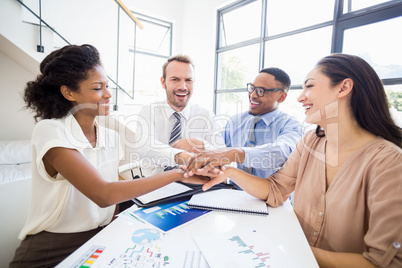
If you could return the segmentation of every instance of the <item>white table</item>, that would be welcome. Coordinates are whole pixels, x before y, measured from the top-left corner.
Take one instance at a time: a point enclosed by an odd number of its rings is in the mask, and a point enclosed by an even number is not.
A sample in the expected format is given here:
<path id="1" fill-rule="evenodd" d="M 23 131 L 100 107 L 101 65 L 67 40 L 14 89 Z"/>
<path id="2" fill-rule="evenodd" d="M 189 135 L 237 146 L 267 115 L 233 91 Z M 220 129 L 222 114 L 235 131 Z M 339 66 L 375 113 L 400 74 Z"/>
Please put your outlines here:
<path id="1" fill-rule="evenodd" d="M 224 235 L 231 232 L 254 229 L 259 231 L 266 237 L 269 243 L 273 243 L 283 252 L 284 256 L 299 267 L 318 267 L 314 257 L 289 201 L 279 208 L 269 208 L 269 216 L 262 216 L 239 214 L 213 211 L 184 225 L 170 231 L 162 235 L 157 244 L 154 243 L 153 248 L 161 249 L 165 255 L 169 255 L 169 259 L 165 261 L 163 267 L 208 267 L 194 239 L 198 236 L 211 237 L 211 243 L 215 242 L 213 236 Z M 133 262 L 127 254 L 129 248 L 131 253 L 134 249 L 131 236 L 135 230 L 152 227 L 133 219 L 121 216 L 64 260 L 58 267 L 79 267 L 78 262 L 86 259 L 99 247 L 101 251 L 96 261 L 86 267 L 122 267 L 124 262 Z M 123 267 L 136 267 L 133 263 L 129 265 Z M 150 250 L 147 254 L 157 254 Z M 155 266 L 142 266 L 146 268 Z M 140 249 L 138 246 L 135 250 Z"/>

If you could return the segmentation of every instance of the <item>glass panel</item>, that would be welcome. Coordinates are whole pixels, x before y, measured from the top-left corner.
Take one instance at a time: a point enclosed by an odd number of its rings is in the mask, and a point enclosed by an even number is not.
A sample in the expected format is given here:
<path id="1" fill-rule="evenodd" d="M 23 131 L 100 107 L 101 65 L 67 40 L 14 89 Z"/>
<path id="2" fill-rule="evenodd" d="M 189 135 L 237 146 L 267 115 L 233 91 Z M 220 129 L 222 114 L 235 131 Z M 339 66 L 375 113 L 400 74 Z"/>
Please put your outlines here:
<path id="1" fill-rule="evenodd" d="M 399 34 L 393 33 L 393 29 L 402 29 L 402 17 L 396 18 L 351 29 L 345 30 L 344 35 L 343 52 L 345 53 L 358 55 L 366 60 L 377 72 L 381 79 L 390 78 L 398 78 L 402 77 L 402 58 L 401 39 Z"/>
<path id="2" fill-rule="evenodd" d="M 169 56 L 170 52 L 170 35 L 171 27 L 167 25 L 158 24 L 146 21 L 139 19 L 142 24 L 143 24 L 144 28 L 142 30 L 138 28 L 135 29 L 136 38 L 135 45 L 135 49 L 141 51 L 160 54 L 161 55 Z M 135 38 L 131 38 L 131 46 L 134 47 L 133 40 Z M 130 32 L 134 34 L 134 29 Z"/>
<path id="3" fill-rule="evenodd" d="M 216 109 L 219 121 L 222 127 L 223 127 L 229 117 L 249 110 L 249 101 L 247 92 L 231 92 L 229 93 L 217 94 L 217 105 Z M 302 91 L 303 90 L 289 90 L 286 100 L 280 104 L 279 109 L 294 117 L 301 122 L 303 122 L 305 118 L 304 111 L 301 104 L 297 100 Z"/>
<path id="4" fill-rule="evenodd" d="M 117 74 L 118 75 L 118 79 L 117 81 L 120 87 L 124 90 L 129 94 L 132 95 L 133 93 L 133 73 L 134 75 L 133 68 L 133 53 L 128 53 L 128 49 L 125 52 L 127 51 L 127 53 L 120 53 L 123 51 L 120 51 L 119 58 L 119 70 Z"/>
<path id="5" fill-rule="evenodd" d="M 132 33 L 135 23 L 127 16 L 121 14 L 124 14 L 122 10 L 120 10 L 120 30 L 118 38 L 119 52 L 113 55 L 118 55 L 118 73 L 115 68 L 111 76 L 113 80 L 117 72 L 118 79 L 116 81 L 122 89 L 124 89 L 128 94 L 132 95 L 133 89 L 133 63 L 134 65 L 133 57 L 133 53 L 129 49 L 129 44 L 133 37 L 133 35 L 128 33 Z M 111 53 L 111 49 L 109 53 Z"/>
<path id="6" fill-rule="evenodd" d="M 136 102 L 140 101 L 142 104 L 147 103 L 151 103 L 156 101 L 163 100 L 166 96 L 165 92 L 160 83 L 160 79 L 162 75 L 162 65 L 166 62 L 166 58 L 156 57 L 145 55 L 139 54 L 135 54 L 135 67 L 134 74 L 135 72 L 134 88 L 135 86 L 134 101 Z"/>
<path id="7" fill-rule="evenodd" d="M 39 24 L 39 19 L 35 17 L 32 13 L 25 8 L 22 8 L 22 21 L 34 24 Z M 30 9 L 36 14 L 39 15 L 39 2 L 36 0 L 23 0 L 22 2 Z M 42 11 L 42 20 L 43 18 L 43 9 Z M 43 4 L 42 2 L 42 6 L 43 8 Z M 45 6 L 48 7 L 48 6 L 49 5 Z"/>
<path id="8" fill-rule="evenodd" d="M 227 89 L 246 88 L 246 84 L 254 79 L 258 73 L 259 59 L 259 44 L 249 46 L 220 53 L 218 60 L 218 82 L 217 89 Z"/>
<path id="9" fill-rule="evenodd" d="M 248 92 L 231 92 L 229 93 L 217 94 L 217 100 L 216 115 L 218 115 L 222 117 L 224 115 L 229 117 L 233 115 L 241 113 L 249 110 L 249 105 Z"/>
<path id="10" fill-rule="evenodd" d="M 254 38 L 260 37 L 261 21 L 261 8 L 262 4 L 261 1 L 256 1 L 221 15 L 220 27 L 221 27 L 220 31 L 219 46 L 221 47 L 230 45 Z"/>
<path id="11" fill-rule="evenodd" d="M 390 111 L 393 118 L 396 123 L 399 127 L 402 127 L 402 85 L 393 85 L 391 86 L 385 86 L 385 90 L 387 94 L 388 100 L 391 107 L 390 106 Z"/>
<path id="12" fill-rule="evenodd" d="M 319 59 L 330 54 L 331 48 L 332 26 L 331 26 L 286 37 L 273 40 L 266 42 L 266 56 L 264 60 L 264 67 L 277 67 L 282 69 L 289 74 L 293 85 L 302 84 L 307 73 L 312 69 Z"/>
<path id="13" fill-rule="evenodd" d="M 334 0 L 329 0 L 325 1 L 319 0 L 305 0 L 301 1 L 287 0 L 270 0 L 267 4 L 267 34 L 270 36 L 290 31 L 328 21 L 333 20 L 334 8 Z"/>
<path id="14" fill-rule="evenodd" d="M 346 13 L 369 7 L 375 5 L 380 4 L 385 2 L 389 2 L 391 0 L 344 0 L 344 13 Z"/>
<path id="15" fill-rule="evenodd" d="M 297 99 L 300 95 L 302 91 L 303 90 L 299 89 L 297 90 L 290 90 L 288 91 L 286 100 L 279 105 L 279 109 L 294 117 L 302 123 L 305 119 L 304 109 L 302 108 L 302 104 L 297 101 Z"/>

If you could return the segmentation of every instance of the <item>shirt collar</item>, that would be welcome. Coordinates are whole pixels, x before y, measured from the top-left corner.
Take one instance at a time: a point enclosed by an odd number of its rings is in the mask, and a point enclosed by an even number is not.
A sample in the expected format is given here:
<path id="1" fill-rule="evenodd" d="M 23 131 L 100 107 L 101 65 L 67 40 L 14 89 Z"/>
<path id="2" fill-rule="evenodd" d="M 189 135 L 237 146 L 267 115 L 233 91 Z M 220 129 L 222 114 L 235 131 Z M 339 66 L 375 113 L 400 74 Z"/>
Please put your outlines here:
<path id="1" fill-rule="evenodd" d="M 187 120 L 189 118 L 190 114 L 190 103 L 188 102 L 185 108 L 179 112 L 178 112 L 181 116 L 183 118 Z M 176 112 L 167 102 L 165 99 L 164 104 L 167 104 L 164 107 L 167 117 L 168 118 L 174 118 L 173 113 Z"/>
<path id="2" fill-rule="evenodd" d="M 67 129 L 69 129 L 72 135 L 73 136 L 69 138 L 69 140 L 72 144 L 78 148 L 93 148 L 92 146 L 87 139 L 82 130 L 80 126 L 74 116 L 70 113 L 64 119 L 65 124 Z M 105 147 L 105 139 L 104 135 L 101 135 L 102 131 L 100 131 L 100 127 L 97 120 L 95 118 L 96 136 L 96 144 L 95 148 L 100 147 Z"/>
<path id="3" fill-rule="evenodd" d="M 106 146 L 106 135 L 104 135 L 105 133 L 105 128 L 99 125 L 98 121 L 95 118 L 96 135 L 97 140 L 96 147 L 97 148 L 105 148 Z"/>
<path id="4" fill-rule="evenodd" d="M 273 111 L 262 115 L 258 115 L 261 117 L 263 122 L 268 126 L 271 122 L 275 121 L 277 117 L 281 114 L 281 111 L 278 109 L 277 109 Z M 249 114 L 250 119 L 248 120 L 253 120 L 251 119 L 255 116 L 253 115 Z"/>

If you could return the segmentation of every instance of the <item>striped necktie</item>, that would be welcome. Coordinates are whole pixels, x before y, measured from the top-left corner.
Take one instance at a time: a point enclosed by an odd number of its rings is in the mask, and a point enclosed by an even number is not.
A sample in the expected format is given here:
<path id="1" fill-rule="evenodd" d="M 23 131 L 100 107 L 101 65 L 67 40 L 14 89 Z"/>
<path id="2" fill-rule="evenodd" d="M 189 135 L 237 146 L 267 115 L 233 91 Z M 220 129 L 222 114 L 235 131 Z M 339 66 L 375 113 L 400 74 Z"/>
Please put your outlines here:
<path id="1" fill-rule="evenodd" d="M 181 138 L 181 118 L 179 113 L 175 112 L 173 114 L 176 118 L 177 120 L 172 130 L 171 135 L 169 141 L 169 145 L 171 145 L 179 139 Z"/>
<path id="2" fill-rule="evenodd" d="M 263 119 L 259 116 L 254 116 L 253 119 L 253 121 L 251 125 L 250 130 L 249 138 L 247 143 L 247 147 L 255 147 L 256 143 L 255 136 L 255 128 L 257 123 Z M 244 171 L 250 174 L 252 174 L 253 168 L 251 167 L 244 167 Z"/>

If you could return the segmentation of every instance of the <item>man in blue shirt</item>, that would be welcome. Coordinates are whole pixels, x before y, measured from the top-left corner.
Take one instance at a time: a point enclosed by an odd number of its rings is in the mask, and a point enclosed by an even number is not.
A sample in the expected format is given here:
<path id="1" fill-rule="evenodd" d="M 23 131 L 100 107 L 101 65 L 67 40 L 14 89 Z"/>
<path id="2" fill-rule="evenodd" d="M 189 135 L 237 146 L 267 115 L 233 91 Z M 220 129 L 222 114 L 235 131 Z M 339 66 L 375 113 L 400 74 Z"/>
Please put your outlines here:
<path id="1" fill-rule="evenodd" d="M 297 120 L 278 109 L 280 103 L 285 101 L 291 82 L 289 76 L 282 70 L 278 68 L 267 68 L 262 70 L 252 83 L 248 83 L 247 87 L 249 94 L 249 111 L 231 117 L 226 126 L 223 134 L 227 148 L 204 151 L 197 151 L 198 154 L 190 161 L 186 171 L 190 174 L 197 169 L 202 168 L 211 169 L 232 163 L 238 163 L 238 167 L 243 170 L 257 176 L 266 178 L 280 168 L 287 159 L 289 155 L 295 147 L 296 143 L 301 137 L 301 125 Z"/>

